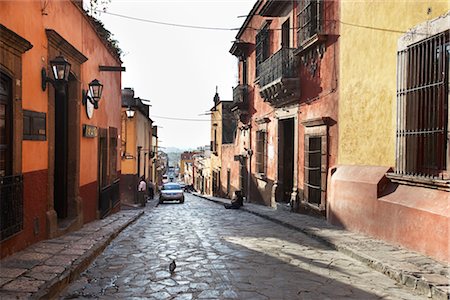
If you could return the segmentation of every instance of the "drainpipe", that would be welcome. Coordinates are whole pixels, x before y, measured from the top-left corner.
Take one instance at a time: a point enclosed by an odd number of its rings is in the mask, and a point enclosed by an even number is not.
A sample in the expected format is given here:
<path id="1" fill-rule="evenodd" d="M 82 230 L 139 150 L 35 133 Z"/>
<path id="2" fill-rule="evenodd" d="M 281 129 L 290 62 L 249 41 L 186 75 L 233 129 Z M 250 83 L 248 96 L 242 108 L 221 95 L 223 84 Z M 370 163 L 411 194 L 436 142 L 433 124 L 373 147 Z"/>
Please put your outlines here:
<path id="1" fill-rule="evenodd" d="M 251 169 L 252 171 L 251 165 L 253 152 L 251 146 L 252 148 L 252 142 L 251 144 L 252 138 L 251 139 L 252 134 L 251 129 L 251 125 L 248 125 L 249 131 L 249 146 L 247 150 L 248 158 L 248 166 L 247 193 L 247 202 L 250 202 L 251 188 Z M 251 120 L 249 123 L 251 124 Z"/>

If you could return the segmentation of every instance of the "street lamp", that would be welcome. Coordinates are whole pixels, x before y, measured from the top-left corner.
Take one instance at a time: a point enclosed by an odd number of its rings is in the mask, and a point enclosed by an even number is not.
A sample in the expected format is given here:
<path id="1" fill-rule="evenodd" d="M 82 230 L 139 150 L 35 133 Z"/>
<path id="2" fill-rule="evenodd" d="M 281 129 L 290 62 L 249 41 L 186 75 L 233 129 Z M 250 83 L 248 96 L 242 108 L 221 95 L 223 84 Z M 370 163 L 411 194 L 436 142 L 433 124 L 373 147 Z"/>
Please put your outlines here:
<path id="1" fill-rule="evenodd" d="M 126 114 L 128 118 L 133 118 L 135 114 L 135 110 L 133 109 L 129 106 L 127 110 L 126 109 Z"/>
<path id="2" fill-rule="evenodd" d="M 98 109 L 98 102 L 100 101 L 102 94 L 103 89 L 103 85 L 96 79 L 94 79 L 88 84 L 89 88 L 89 93 L 87 93 L 84 89 L 82 92 L 82 101 L 83 105 L 86 105 L 88 100 L 89 101 L 93 104 L 95 109 Z"/>
<path id="3" fill-rule="evenodd" d="M 50 61 L 50 65 L 54 79 L 47 77 L 46 69 L 44 68 L 41 69 L 41 85 L 42 91 L 46 91 L 47 82 L 51 83 L 56 89 L 60 89 L 68 82 L 68 78 L 70 73 L 71 65 L 63 56 L 57 56 L 56 58 Z"/>

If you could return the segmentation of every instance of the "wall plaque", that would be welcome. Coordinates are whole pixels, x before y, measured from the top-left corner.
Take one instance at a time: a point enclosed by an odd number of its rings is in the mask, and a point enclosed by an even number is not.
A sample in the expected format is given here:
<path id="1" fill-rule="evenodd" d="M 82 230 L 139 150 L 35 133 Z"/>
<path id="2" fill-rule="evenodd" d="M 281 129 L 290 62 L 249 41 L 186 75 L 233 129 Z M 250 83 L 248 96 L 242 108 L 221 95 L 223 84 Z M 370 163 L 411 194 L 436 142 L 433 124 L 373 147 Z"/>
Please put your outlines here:
<path id="1" fill-rule="evenodd" d="M 98 133 L 98 128 L 95 126 L 84 124 L 83 125 L 83 137 L 92 138 L 97 137 Z"/>

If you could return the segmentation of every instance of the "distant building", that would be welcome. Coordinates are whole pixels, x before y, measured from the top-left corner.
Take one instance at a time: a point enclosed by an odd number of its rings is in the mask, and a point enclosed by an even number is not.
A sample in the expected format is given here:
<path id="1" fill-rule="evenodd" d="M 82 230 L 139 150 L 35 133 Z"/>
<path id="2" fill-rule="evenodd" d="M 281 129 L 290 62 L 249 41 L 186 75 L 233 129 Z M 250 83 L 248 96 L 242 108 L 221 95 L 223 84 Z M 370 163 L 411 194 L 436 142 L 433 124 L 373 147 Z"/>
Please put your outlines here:
<path id="1" fill-rule="evenodd" d="M 211 110 L 211 142 L 210 146 L 211 156 L 210 160 L 211 162 L 211 181 L 210 185 L 212 190 L 212 194 L 216 196 L 225 196 L 227 192 L 223 189 L 222 180 L 223 173 L 222 166 L 222 147 L 227 144 L 231 144 L 235 141 L 236 125 L 236 121 L 231 111 L 232 101 L 227 101 L 221 100 L 217 91 L 213 99 L 214 104 Z"/>
<path id="2" fill-rule="evenodd" d="M 133 88 L 126 88 L 122 90 L 122 123 L 121 146 L 121 164 L 122 168 L 120 189 L 121 191 L 121 200 L 125 203 L 134 204 L 137 200 L 137 187 L 139 180 L 142 176 L 148 181 L 152 179 L 153 169 L 153 163 L 152 159 L 156 156 L 153 145 L 153 123 L 149 115 L 149 106 L 144 104 L 140 98 L 135 97 Z"/>

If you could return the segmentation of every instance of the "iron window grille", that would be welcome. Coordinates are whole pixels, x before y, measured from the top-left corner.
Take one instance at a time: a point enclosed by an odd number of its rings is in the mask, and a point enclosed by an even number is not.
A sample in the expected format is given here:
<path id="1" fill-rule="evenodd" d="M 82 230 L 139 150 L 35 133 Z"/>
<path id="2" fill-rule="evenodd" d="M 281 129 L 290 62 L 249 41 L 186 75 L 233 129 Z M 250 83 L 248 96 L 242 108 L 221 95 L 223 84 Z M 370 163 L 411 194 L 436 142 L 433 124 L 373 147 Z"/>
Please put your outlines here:
<path id="1" fill-rule="evenodd" d="M 0 240 L 4 240 L 23 230 L 23 179 L 22 175 L 17 175 L 15 176 L 10 176 L 0 177 L 0 221 L 1 227 L 0 236 Z"/>
<path id="2" fill-rule="evenodd" d="M 449 164 L 448 157 L 450 152 L 448 139 L 449 99 L 449 69 L 450 47 L 449 30 L 431 37 L 410 46 L 405 50 L 398 52 L 397 72 L 397 120 L 396 143 L 396 174 L 437 179 L 448 179 Z"/>
<path id="3" fill-rule="evenodd" d="M 267 24 L 257 33 L 256 38 L 256 43 L 255 47 L 256 51 L 256 77 L 257 79 L 260 74 L 260 65 L 269 57 L 270 53 L 270 36 L 269 23 L 265 23 Z"/>
<path id="4" fill-rule="evenodd" d="M 314 36 L 320 33 L 322 29 L 322 21 L 323 11 L 322 9 L 323 5 L 321 0 L 299 0 L 299 12 L 297 15 L 297 38 L 298 46 L 301 46 Z"/>
<path id="5" fill-rule="evenodd" d="M 267 132 L 263 131 L 257 131 L 256 134 L 256 172 L 260 174 L 265 174 L 266 172 L 267 160 L 266 152 L 267 144 Z"/>

